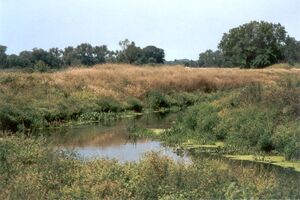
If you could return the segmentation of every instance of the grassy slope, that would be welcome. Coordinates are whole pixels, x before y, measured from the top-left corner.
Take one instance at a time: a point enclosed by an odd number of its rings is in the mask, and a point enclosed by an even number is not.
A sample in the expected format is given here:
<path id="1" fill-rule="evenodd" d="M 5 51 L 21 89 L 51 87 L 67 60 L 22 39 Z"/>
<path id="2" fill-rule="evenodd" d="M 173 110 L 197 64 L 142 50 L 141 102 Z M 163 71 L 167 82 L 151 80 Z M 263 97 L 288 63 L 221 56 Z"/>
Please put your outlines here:
<path id="1" fill-rule="evenodd" d="M 201 91 L 208 92 L 226 89 L 241 87 L 253 82 L 259 82 L 269 85 L 276 84 L 283 76 L 291 74 L 300 75 L 300 69 L 272 69 L 252 70 L 209 68 L 205 68 L 197 69 L 178 66 L 150 67 L 138 67 L 127 65 L 115 65 L 107 64 L 105 65 L 97 65 L 92 68 L 72 68 L 57 72 L 51 73 L 38 73 L 6 72 L 4 71 L 0 72 L 0 107 L 2 113 L 7 113 L 9 120 L 3 119 L 14 124 L 22 124 L 27 128 L 31 128 L 37 125 L 43 125 L 57 121 L 64 121 L 76 118 L 83 113 L 92 112 L 129 110 L 139 103 L 142 106 L 147 107 L 149 103 L 149 94 L 152 91 L 160 91 L 161 94 L 154 93 L 152 101 L 157 104 L 156 108 L 162 106 L 170 106 L 165 104 L 175 104 L 179 105 L 185 103 L 181 101 L 194 101 L 187 98 L 187 93 L 193 93 Z M 170 99 L 164 97 L 166 94 L 170 95 Z"/>

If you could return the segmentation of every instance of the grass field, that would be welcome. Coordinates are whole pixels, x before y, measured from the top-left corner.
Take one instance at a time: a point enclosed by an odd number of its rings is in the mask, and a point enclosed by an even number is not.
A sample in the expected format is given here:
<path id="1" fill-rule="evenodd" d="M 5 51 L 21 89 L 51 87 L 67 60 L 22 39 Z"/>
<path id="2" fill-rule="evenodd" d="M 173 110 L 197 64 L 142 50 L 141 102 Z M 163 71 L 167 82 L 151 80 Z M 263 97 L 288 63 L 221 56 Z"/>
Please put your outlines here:
<path id="1" fill-rule="evenodd" d="M 37 96 L 36 89 L 42 90 L 51 96 L 51 88 L 55 88 L 67 93 L 64 95 L 75 95 L 74 93 L 79 92 L 83 90 L 88 93 L 98 96 L 112 97 L 118 99 L 130 96 L 137 97 L 142 97 L 151 90 L 165 90 L 188 91 L 195 91 L 197 90 L 210 91 L 221 89 L 238 87 L 243 86 L 252 82 L 259 82 L 273 84 L 281 78 L 281 75 L 300 75 L 300 69 L 294 68 L 273 68 L 245 70 L 237 68 L 190 68 L 179 66 L 150 67 L 152 66 L 137 67 L 123 64 L 121 65 L 106 64 L 104 65 L 97 65 L 91 68 L 71 68 L 61 71 L 50 73 L 33 73 L 11 72 L 0 72 L 0 86 L 2 93 L 8 95 L 17 89 L 17 92 L 23 92 L 33 97 Z"/>

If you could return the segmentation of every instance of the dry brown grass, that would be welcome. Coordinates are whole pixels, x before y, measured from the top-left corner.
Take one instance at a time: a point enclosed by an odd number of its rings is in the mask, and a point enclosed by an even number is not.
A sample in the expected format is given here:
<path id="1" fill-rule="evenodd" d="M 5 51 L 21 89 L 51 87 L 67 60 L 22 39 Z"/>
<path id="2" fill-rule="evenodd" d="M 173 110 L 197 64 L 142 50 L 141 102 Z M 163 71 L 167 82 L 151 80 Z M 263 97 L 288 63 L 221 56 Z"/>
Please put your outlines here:
<path id="1" fill-rule="evenodd" d="M 54 81 L 55 84 L 61 85 L 71 90 L 81 87 L 92 91 L 100 96 L 109 96 L 117 98 L 125 96 L 132 96 L 139 97 L 144 95 L 147 91 L 156 89 L 165 90 L 191 91 L 202 90 L 207 90 L 222 89 L 228 87 L 237 87 L 242 86 L 251 82 L 262 82 L 272 84 L 280 79 L 280 74 L 297 74 L 300 76 L 300 69 L 268 69 L 246 70 L 235 68 L 187 68 L 180 66 L 148 67 L 137 67 L 129 65 L 118 65 L 106 64 L 104 65 L 97 65 L 92 68 L 72 68 L 64 71 L 46 75 L 51 77 Z"/>
<path id="2" fill-rule="evenodd" d="M 239 87 L 254 82 L 262 82 L 268 84 L 274 84 L 284 75 L 296 75 L 300 77 L 300 69 L 292 68 L 287 69 L 279 68 L 254 69 L 246 70 L 235 68 L 188 68 L 181 66 L 172 66 L 154 67 L 148 66 L 140 67 L 122 64 L 106 64 L 102 65 L 97 65 L 91 68 L 70 68 L 65 70 L 52 73 L 35 73 L 31 74 L 16 72 L 0 72 L 1 79 L 11 76 L 18 76 L 18 85 L 13 84 L 13 87 L 20 87 L 19 90 L 25 89 L 29 89 L 36 86 L 42 86 L 51 90 L 52 87 L 60 88 L 74 95 L 78 91 L 86 91 L 97 96 L 106 96 L 118 99 L 130 96 L 141 97 L 151 90 L 166 90 L 185 91 L 189 92 L 198 90 L 209 91 L 219 89 Z M 0 89 L 9 89 L 9 84 L 0 81 Z"/>

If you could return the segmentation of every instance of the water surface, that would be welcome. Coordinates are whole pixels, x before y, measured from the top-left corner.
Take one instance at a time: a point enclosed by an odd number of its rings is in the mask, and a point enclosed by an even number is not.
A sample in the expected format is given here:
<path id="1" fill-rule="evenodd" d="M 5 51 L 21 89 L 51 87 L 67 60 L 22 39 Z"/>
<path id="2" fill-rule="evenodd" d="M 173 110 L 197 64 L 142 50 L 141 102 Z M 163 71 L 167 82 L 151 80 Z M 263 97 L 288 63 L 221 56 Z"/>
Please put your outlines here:
<path id="1" fill-rule="evenodd" d="M 129 133 L 128 129 L 132 126 L 147 128 L 169 128 L 178 114 L 172 113 L 167 114 L 157 113 L 152 113 L 141 116 L 123 119 L 106 124 L 99 123 L 71 128 L 61 133 L 54 134 L 50 137 L 50 141 L 56 146 L 62 149 L 67 149 L 76 152 L 79 157 L 83 159 L 94 159 L 101 158 L 116 159 L 122 162 L 127 161 L 138 161 L 147 153 L 153 151 L 169 157 L 180 162 L 190 162 L 190 158 L 184 154 L 180 156 L 173 152 L 172 148 L 163 146 L 161 142 L 151 139 L 139 139 L 135 141 L 131 141 L 127 138 Z"/>

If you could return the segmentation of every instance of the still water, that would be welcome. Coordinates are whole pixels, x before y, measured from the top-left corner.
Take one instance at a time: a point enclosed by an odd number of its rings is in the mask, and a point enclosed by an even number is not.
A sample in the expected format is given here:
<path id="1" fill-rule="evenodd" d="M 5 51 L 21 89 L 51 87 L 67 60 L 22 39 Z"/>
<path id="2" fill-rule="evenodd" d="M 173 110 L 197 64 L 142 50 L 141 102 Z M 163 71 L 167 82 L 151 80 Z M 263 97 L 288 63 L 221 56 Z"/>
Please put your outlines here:
<path id="1" fill-rule="evenodd" d="M 220 156 L 207 153 L 196 153 L 192 151 L 187 152 L 183 151 L 176 154 L 171 147 L 164 146 L 160 141 L 149 139 L 139 139 L 136 141 L 132 141 L 128 139 L 128 128 L 134 125 L 135 126 L 145 128 L 164 129 L 170 127 L 180 113 L 169 113 L 165 114 L 159 113 L 153 113 L 151 114 L 146 114 L 141 116 L 124 119 L 108 123 L 100 123 L 81 126 L 69 128 L 65 130 L 58 130 L 49 137 L 49 141 L 57 148 L 74 152 L 80 159 L 87 160 L 102 158 L 115 159 L 121 162 L 132 161 L 138 161 L 146 154 L 153 151 L 169 157 L 176 161 L 184 163 L 201 162 L 206 162 L 206 160 L 217 160 L 227 165 L 232 169 L 241 168 L 262 171 L 274 171 L 279 174 L 284 176 L 288 175 L 297 180 L 300 180 L 300 173 L 269 164 L 258 163 L 247 161 L 238 161 L 220 157 Z"/>
<path id="2" fill-rule="evenodd" d="M 167 114 L 157 113 L 153 113 L 121 120 L 105 124 L 101 123 L 82 126 L 71 128 L 56 134 L 54 134 L 50 137 L 50 141 L 57 147 L 61 149 L 65 149 L 73 151 L 82 159 L 94 159 L 101 158 L 116 159 L 122 162 L 129 161 L 136 161 L 140 159 L 148 152 L 154 151 L 178 161 L 183 162 L 190 162 L 190 158 L 184 154 L 180 156 L 173 152 L 172 148 L 164 146 L 158 141 L 150 139 L 139 139 L 136 141 L 132 141 L 128 140 L 128 128 L 134 125 L 139 127 L 148 128 L 162 129 L 170 127 L 178 114 L 172 113 Z"/>

